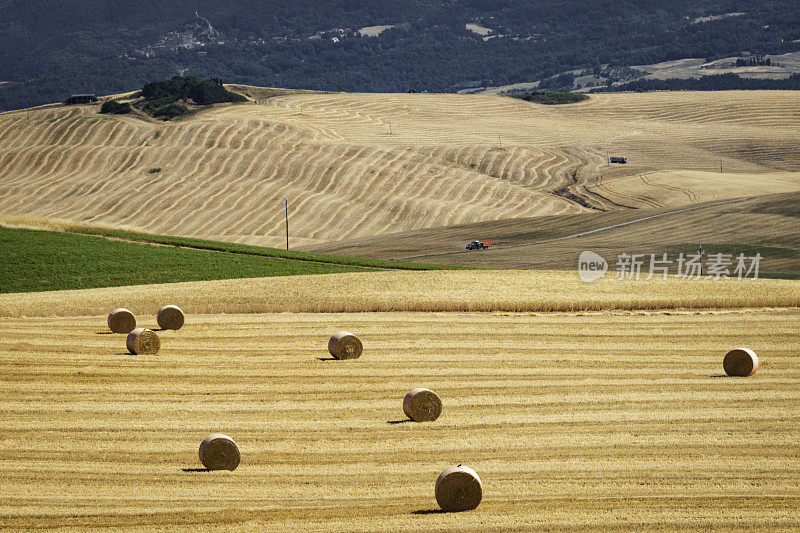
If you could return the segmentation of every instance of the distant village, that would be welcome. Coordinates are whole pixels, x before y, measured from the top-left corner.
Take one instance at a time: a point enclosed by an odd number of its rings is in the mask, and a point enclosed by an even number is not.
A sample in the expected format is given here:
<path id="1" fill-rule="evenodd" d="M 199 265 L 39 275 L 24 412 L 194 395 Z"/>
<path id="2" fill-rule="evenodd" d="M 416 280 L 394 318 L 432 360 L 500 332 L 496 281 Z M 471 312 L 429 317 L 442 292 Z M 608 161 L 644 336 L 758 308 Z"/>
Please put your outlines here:
<path id="1" fill-rule="evenodd" d="M 124 53 L 121 57 L 131 60 L 150 58 L 175 52 L 181 50 L 201 49 L 209 45 L 226 45 L 225 36 L 214 28 L 209 20 L 201 16 L 196 12 L 193 20 L 185 25 L 182 29 L 171 31 L 156 42 L 128 53 Z M 262 45 L 273 42 L 328 41 L 334 45 L 345 39 L 368 37 L 377 37 L 387 30 L 394 28 L 405 28 L 408 24 L 391 24 L 370 26 L 359 28 L 330 28 L 317 31 L 312 35 L 305 37 L 274 36 L 270 38 L 254 37 L 247 39 L 230 39 L 230 42 L 257 45 Z M 481 37 L 483 41 L 506 37 L 516 40 L 541 40 L 539 33 L 523 37 L 503 35 L 490 28 L 474 23 L 467 23 L 465 29 Z M 198 50 L 198 55 L 207 55 L 206 51 Z"/>
<path id="2" fill-rule="evenodd" d="M 126 53 L 122 56 L 127 59 L 149 58 L 168 53 L 176 52 L 181 49 L 192 49 L 212 44 L 223 45 L 225 42 L 221 33 L 214 29 L 210 21 L 202 17 L 196 12 L 193 22 L 186 25 L 184 29 L 169 32 L 158 41 L 141 49 L 136 50 L 130 54 Z M 199 54 L 206 54 L 200 50 Z"/>

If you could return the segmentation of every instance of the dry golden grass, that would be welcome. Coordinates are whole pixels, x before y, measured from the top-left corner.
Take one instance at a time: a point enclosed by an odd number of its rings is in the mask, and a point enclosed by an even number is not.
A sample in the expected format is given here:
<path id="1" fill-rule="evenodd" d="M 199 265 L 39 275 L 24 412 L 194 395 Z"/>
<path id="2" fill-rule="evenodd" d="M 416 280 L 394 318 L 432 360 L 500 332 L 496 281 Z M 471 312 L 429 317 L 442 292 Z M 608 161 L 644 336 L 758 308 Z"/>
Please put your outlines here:
<path id="1" fill-rule="evenodd" d="M 0 114 L 0 212 L 7 216 L 28 216 L 93 224 L 124 225 L 152 232 L 270 245 L 283 243 L 283 198 L 289 197 L 294 245 L 315 244 L 356 237 L 497 219 L 586 212 L 586 208 L 555 193 L 567 187 L 590 204 L 607 210 L 626 205 L 675 205 L 701 201 L 709 195 L 758 194 L 800 188 L 792 173 L 800 169 L 800 157 L 794 143 L 800 135 L 796 114 L 800 99 L 796 92 L 750 92 L 596 95 L 588 102 L 567 106 L 541 106 L 499 96 L 477 95 L 288 93 L 269 89 L 239 88 L 266 99 L 263 103 L 221 107 L 178 123 L 160 124 L 131 117 L 98 116 L 92 107 L 52 107 Z M 726 173 L 739 173 L 730 191 L 710 189 L 700 172 L 716 171 L 722 161 Z M 629 156 L 630 165 L 612 167 L 604 163 L 606 153 Z M 658 171 L 645 181 L 638 175 Z"/>
<path id="2" fill-rule="evenodd" d="M 127 530 L 481 531 L 494 530 L 747 530 L 796 531 L 800 526 L 800 464 L 797 407 L 800 402 L 800 312 L 759 310 L 735 312 L 595 313 L 554 315 L 443 313 L 196 315 L 179 332 L 163 331 L 163 347 L 157 358 L 125 355 L 123 336 L 105 334 L 105 317 L 0 319 L 0 377 L 3 383 L 0 476 L 3 480 L 0 526 L 14 529 L 118 527 Z M 433 491 L 435 479 L 444 468 L 462 462 L 478 471 L 485 489 L 481 507 L 468 513 L 438 514 Z M 238 443 L 243 460 L 235 472 L 198 472 L 197 444 L 211 432 L 228 433 Z M 415 385 L 435 389 L 445 403 L 442 416 L 432 424 L 388 423 L 405 419 L 400 399 Z M 752 378 L 722 378 L 722 357 L 729 346 L 751 346 L 762 358 L 762 366 Z M 327 335 L 346 326 L 364 339 L 364 357 L 344 362 L 325 360 Z"/>
<path id="3" fill-rule="evenodd" d="M 800 281 L 761 279 L 711 281 L 706 279 L 694 281 L 677 278 L 621 281 L 608 274 L 606 279 L 589 284 L 581 282 L 576 272 L 552 271 L 488 271 L 430 271 L 418 272 L 398 271 L 206 281 L 54 292 L 0 294 L 0 317 L 49 316 L 87 316 L 105 313 L 123 304 L 138 317 L 150 317 L 155 324 L 155 313 L 164 301 L 175 302 L 189 316 L 199 313 L 340 312 L 385 311 L 552 311 L 638 309 L 800 307 Z M 136 326 L 149 327 L 143 318 Z"/>

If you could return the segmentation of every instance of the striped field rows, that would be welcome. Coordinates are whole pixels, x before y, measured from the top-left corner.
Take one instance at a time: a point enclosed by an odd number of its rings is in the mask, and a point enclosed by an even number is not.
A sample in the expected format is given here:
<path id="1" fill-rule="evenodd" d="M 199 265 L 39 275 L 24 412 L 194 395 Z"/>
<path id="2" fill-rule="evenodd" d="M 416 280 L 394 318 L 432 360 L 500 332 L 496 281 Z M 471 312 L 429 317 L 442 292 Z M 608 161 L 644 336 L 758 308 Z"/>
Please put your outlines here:
<path id="1" fill-rule="evenodd" d="M 591 208 L 616 209 L 622 206 L 659 206 L 690 203 L 707 199 L 694 193 L 697 181 L 670 179 L 671 193 L 660 184 L 638 183 L 632 191 L 612 181 L 651 172 L 679 170 L 731 172 L 752 175 L 800 170 L 800 155 L 791 147 L 800 134 L 797 95 L 785 91 L 764 95 L 733 92 L 595 96 L 584 104 L 546 107 L 498 96 L 406 94 L 300 94 L 276 97 L 262 102 L 207 110 L 183 122 L 160 124 L 131 117 L 113 118 L 97 114 L 97 107 L 48 107 L 0 114 L 0 213 L 136 228 L 152 232 L 275 245 L 284 239 L 282 200 L 289 198 L 294 245 L 311 244 L 378 234 L 498 219 L 587 212 Z M 632 163 L 612 168 L 604 162 L 607 154 L 626 154 Z M 774 192 L 755 178 L 747 186 L 751 194 Z"/>

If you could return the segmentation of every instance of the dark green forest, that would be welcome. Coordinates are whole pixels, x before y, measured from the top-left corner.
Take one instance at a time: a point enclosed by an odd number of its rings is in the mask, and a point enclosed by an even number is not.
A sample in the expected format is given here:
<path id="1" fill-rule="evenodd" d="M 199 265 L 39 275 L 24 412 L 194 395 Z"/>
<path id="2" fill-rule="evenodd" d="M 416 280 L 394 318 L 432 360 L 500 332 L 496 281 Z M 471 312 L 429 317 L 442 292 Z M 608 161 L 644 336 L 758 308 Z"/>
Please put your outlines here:
<path id="1" fill-rule="evenodd" d="M 106 94 L 132 90 L 149 82 L 179 75 L 222 78 L 223 82 L 294 88 L 352 91 L 424 91 L 451 92 L 470 87 L 500 85 L 547 78 L 568 70 L 643 64 L 689 57 L 727 57 L 745 51 L 766 56 L 800 50 L 800 19 L 800 2 L 789 0 L 754 2 L 739 0 L 664 0 L 660 2 L 621 0 L 415 0 L 377 2 L 373 0 L 279 1 L 141 0 L 133 3 L 102 0 L 0 0 L 0 111 L 63 100 L 73 93 Z M 464 26 L 474 22 L 503 36 L 486 40 Z M 359 36 L 357 29 L 375 25 L 395 25 L 376 37 Z M 699 22 L 695 19 L 735 12 L 745 15 Z"/>
<path id="2" fill-rule="evenodd" d="M 732 73 L 704 76 L 697 78 L 680 79 L 676 78 L 662 80 L 656 79 L 637 80 L 632 82 L 594 90 L 591 92 L 637 92 L 660 91 L 708 91 L 731 90 L 800 90 L 800 74 L 794 74 L 786 79 L 766 79 L 744 78 Z"/>

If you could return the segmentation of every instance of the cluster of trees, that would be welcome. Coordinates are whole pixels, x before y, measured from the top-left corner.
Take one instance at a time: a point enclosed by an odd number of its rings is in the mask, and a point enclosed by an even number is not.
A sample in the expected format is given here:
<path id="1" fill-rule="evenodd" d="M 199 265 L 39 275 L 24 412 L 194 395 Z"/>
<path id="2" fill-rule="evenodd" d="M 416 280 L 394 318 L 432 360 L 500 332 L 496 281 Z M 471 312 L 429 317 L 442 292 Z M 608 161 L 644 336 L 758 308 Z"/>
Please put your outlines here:
<path id="1" fill-rule="evenodd" d="M 679 79 L 675 78 L 666 80 L 650 79 L 637 80 L 633 82 L 593 90 L 592 92 L 635 92 L 688 90 L 697 91 L 732 90 L 800 90 L 800 74 L 794 74 L 785 79 L 767 79 L 745 78 L 731 73 L 717 75 L 703 76 L 699 78 Z"/>
<path id="2" fill-rule="evenodd" d="M 171 103 L 158 108 L 153 111 L 153 116 L 160 118 L 166 121 L 187 115 L 189 113 L 189 109 L 186 105 L 177 103 Z"/>
<path id="3" fill-rule="evenodd" d="M 105 114 L 129 114 L 132 110 L 130 103 L 124 102 L 122 103 L 114 100 L 110 100 L 103 103 L 101 107 L 100 113 Z"/>
<path id="4" fill-rule="evenodd" d="M 154 111 L 174 103 L 180 100 L 190 100 L 199 105 L 209 105 L 217 103 L 247 101 L 244 96 L 225 90 L 221 79 L 217 78 L 200 79 L 193 76 L 186 77 L 175 76 L 168 80 L 159 81 L 146 83 L 142 88 L 140 94 L 146 101 L 144 108 L 149 111 Z"/>
<path id="5" fill-rule="evenodd" d="M 800 28 L 800 1 L 774 0 L 755 4 L 748 0 L 664 0 L 656 4 L 629 0 L 412 0 L 397 2 L 347 0 L 279 2 L 275 0 L 192 0 L 117 2 L 110 0 L 38 0 L 34 2 L 0 2 L 0 83 L 0 103 L 0 110 L 58 101 L 75 92 L 104 94 L 127 91 L 153 79 L 165 79 L 185 70 L 199 78 L 217 74 L 232 82 L 267 86 L 352 91 L 454 91 L 463 88 L 540 80 L 571 70 L 593 70 L 612 63 L 616 67 L 695 57 L 729 57 L 745 50 L 764 56 L 799 50 Z M 134 53 L 193 20 L 196 10 L 224 35 L 225 44 L 208 44 L 202 49 L 184 49 L 144 59 Z M 484 25 L 505 36 L 486 41 L 464 27 L 469 21 Z M 334 28 L 351 29 L 337 44 L 328 39 L 307 40 L 312 34 Z M 398 24 L 377 37 L 358 37 L 355 31 L 362 26 Z M 692 25 L 693 18 L 738 11 L 744 15 Z M 210 85 L 201 99 L 219 97 Z M 551 89 L 559 89 L 567 80 L 555 78 Z"/>
<path id="6" fill-rule="evenodd" d="M 531 92 L 527 93 L 508 93 L 507 96 L 545 105 L 557 105 L 574 103 L 587 100 L 589 97 L 583 94 L 564 92 Z"/>
<path id="7" fill-rule="evenodd" d="M 143 110 L 150 112 L 154 116 L 169 120 L 185 115 L 189 112 L 189 108 L 183 102 L 192 102 L 198 105 L 211 105 L 217 103 L 248 101 L 244 96 L 225 89 L 221 79 L 217 78 L 200 79 L 192 76 L 187 77 L 175 76 L 167 80 L 146 83 L 138 94 L 144 99 L 140 104 Z"/>
<path id="8" fill-rule="evenodd" d="M 243 96 L 226 90 L 220 78 L 199 79 L 195 77 L 186 77 L 176 76 L 166 80 L 146 83 L 139 92 L 133 96 L 139 100 L 133 104 L 137 107 L 165 121 L 187 115 L 192 111 L 185 103 L 192 103 L 203 106 L 227 102 L 240 102 L 248 100 Z M 110 100 L 103 103 L 100 113 L 107 114 L 126 114 L 132 111 L 132 103 Z"/>
<path id="9" fill-rule="evenodd" d="M 736 67 L 753 66 L 771 66 L 772 64 L 771 59 L 762 57 L 751 57 L 749 58 L 737 58 L 736 63 Z"/>

